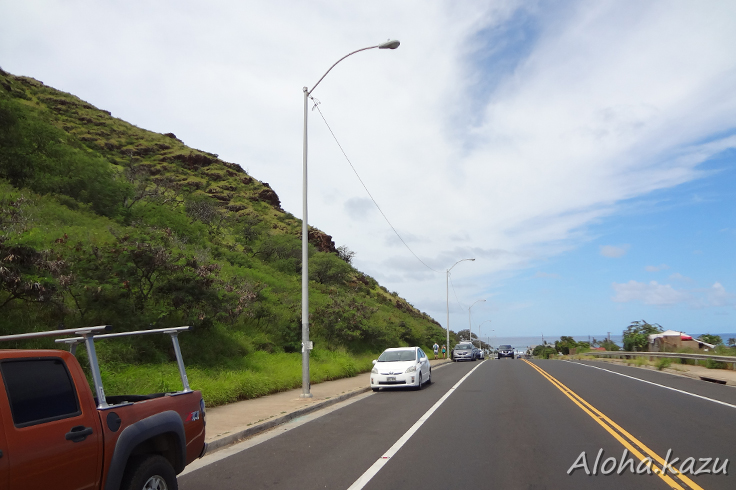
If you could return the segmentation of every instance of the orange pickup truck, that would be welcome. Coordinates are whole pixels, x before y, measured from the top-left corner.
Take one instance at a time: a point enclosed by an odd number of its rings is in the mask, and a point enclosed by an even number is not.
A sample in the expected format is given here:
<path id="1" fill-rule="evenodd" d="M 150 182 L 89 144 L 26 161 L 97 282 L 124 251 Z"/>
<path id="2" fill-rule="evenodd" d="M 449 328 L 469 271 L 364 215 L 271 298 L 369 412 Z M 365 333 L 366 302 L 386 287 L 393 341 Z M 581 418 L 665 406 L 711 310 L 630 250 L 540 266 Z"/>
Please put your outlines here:
<path id="1" fill-rule="evenodd" d="M 0 342 L 47 336 L 75 335 L 71 338 L 55 340 L 69 345 L 70 350 L 0 350 L 0 489 L 104 490 L 177 490 L 176 476 L 186 465 L 205 454 L 205 407 L 201 392 L 190 390 L 176 335 L 190 327 L 106 334 L 107 326 L 82 329 L 32 333 L 0 337 Z M 183 391 L 145 395 L 105 396 L 95 350 L 95 340 L 116 337 L 155 333 L 171 335 L 183 386 Z M 86 345 L 94 393 L 75 355 L 78 344 Z"/>

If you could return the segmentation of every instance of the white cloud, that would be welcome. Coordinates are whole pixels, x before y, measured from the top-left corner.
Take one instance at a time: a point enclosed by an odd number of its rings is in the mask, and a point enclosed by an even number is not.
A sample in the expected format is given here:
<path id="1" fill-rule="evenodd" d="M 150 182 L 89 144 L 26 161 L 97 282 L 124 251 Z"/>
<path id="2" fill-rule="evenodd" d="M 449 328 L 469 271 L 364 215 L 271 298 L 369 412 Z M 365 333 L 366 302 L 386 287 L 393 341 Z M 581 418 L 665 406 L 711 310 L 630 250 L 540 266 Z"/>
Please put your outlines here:
<path id="1" fill-rule="evenodd" d="M 732 306 L 736 305 L 736 294 L 727 292 L 723 285 L 716 281 L 707 293 L 710 306 Z"/>
<path id="2" fill-rule="evenodd" d="M 640 302 L 647 305 L 660 306 L 670 306 L 682 303 L 686 303 L 692 299 L 691 295 L 685 292 L 677 291 L 669 285 L 662 285 L 653 280 L 649 283 L 643 283 L 632 280 L 627 283 L 613 283 L 612 287 L 616 293 L 612 300 L 619 303 L 632 302 Z"/>
<path id="3" fill-rule="evenodd" d="M 669 276 L 669 279 L 675 281 L 689 282 L 693 282 L 694 281 L 690 278 L 682 275 L 683 274 L 678 273 L 674 273 Z"/>
<path id="4" fill-rule="evenodd" d="M 600 246 L 600 254 L 605 257 L 612 258 L 619 258 L 626 254 L 630 246 L 626 244 L 625 245 L 617 246 L 608 245 L 604 246 Z"/>
<path id="5" fill-rule="evenodd" d="M 658 272 L 664 270 L 666 270 L 670 268 L 667 264 L 662 264 L 658 266 L 646 266 L 645 269 L 648 272 Z"/>
<path id="6" fill-rule="evenodd" d="M 621 303 L 635 302 L 655 306 L 672 306 L 680 304 L 695 308 L 721 307 L 736 306 L 736 294 L 728 292 L 724 286 L 718 282 L 714 283 L 710 288 L 702 289 L 689 289 L 678 290 L 669 285 L 660 284 L 655 281 L 645 283 L 632 280 L 627 283 L 613 283 L 612 287 L 616 293 L 612 300 Z"/>

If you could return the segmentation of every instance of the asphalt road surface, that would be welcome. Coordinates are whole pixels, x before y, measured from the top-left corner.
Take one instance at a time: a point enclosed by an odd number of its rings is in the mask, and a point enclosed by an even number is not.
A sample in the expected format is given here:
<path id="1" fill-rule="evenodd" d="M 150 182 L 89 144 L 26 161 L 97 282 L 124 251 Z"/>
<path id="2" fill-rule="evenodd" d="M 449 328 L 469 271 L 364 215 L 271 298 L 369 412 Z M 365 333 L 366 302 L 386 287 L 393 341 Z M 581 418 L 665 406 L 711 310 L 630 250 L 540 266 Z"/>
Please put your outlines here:
<path id="1" fill-rule="evenodd" d="M 346 406 L 273 434 L 259 443 L 250 442 L 248 448 L 179 477 L 181 490 L 277 489 L 383 489 L 434 488 L 445 489 L 482 488 L 537 489 L 736 489 L 736 423 L 736 388 L 650 371 L 598 363 L 507 359 L 452 364 L 433 370 L 433 384 L 420 391 L 388 390 L 369 394 Z M 665 461 L 676 462 L 662 474 Z"/>

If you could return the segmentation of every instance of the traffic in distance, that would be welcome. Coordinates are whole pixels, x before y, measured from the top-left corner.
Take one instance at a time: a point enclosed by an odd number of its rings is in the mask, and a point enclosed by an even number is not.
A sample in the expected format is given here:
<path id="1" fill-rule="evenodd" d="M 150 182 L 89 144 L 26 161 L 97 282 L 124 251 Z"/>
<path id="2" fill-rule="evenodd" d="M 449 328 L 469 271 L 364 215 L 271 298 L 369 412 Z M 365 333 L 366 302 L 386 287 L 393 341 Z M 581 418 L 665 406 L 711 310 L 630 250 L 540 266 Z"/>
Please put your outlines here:
<path id="1" fill-rule="evenodd" d="M 485 359 L 487 352 L 492 357 L 497 359 L 506 358 L 521 358 L 530 357 L 526 351 L 519 351 L 507 344 L 501 345 L 493 351 L 485 349 L 481 349 L 469 342 L 465 341 L 459 343 L 451 350 L 450 357 L 452 361 L 473 361 Z"/>

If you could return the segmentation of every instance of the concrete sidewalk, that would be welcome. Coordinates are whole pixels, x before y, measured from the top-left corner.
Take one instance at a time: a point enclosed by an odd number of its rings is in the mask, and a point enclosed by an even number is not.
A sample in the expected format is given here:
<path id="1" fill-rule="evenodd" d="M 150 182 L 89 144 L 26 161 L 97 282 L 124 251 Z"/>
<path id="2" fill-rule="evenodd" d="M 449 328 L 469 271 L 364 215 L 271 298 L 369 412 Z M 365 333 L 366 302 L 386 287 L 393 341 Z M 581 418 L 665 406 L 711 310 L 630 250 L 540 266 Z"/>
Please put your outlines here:
<path id="1" fill-rule="evenodd" d="M 325 382 L 311 385 L 312 398 L 299 398 L 302 393 L 301 388 L 212 408 L 206 409 L 206 439 L 209 453 L 287 422 L 293 419 L 334 404 L 370 390 L 369 372 L 354 377 Z M 448 359 L 429 360 L 432 368 L 452 362 Z"/>

